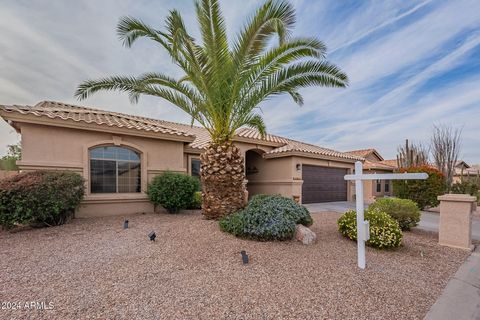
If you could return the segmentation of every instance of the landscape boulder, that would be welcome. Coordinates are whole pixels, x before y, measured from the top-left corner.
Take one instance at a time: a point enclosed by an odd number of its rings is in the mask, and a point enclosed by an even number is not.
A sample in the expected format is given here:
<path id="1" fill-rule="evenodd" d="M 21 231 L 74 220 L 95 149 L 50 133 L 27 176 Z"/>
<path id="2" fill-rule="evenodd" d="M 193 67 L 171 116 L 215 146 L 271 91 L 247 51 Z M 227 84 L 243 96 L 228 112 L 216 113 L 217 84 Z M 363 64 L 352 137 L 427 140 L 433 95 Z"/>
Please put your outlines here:
<path id="1" fill-rule="evenodd" d="M 301 242 L 305 245 L 315 244 L 316 240 L 316 234 L 307 227 L 300 224 L 297 224 L 295 230 L 295 239 Z"/>

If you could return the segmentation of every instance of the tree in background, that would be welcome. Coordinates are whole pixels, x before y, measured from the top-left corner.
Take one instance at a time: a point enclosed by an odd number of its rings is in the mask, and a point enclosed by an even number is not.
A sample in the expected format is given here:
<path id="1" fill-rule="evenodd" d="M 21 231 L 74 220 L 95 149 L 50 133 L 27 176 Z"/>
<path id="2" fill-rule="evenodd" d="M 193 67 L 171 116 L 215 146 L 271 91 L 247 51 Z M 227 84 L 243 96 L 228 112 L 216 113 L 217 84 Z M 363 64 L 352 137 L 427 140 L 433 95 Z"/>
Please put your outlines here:
<path id="1" fill-rule="evenodd" d="M 7 155 L 3 156 L 0 160 L 0 168 L 1 170 L 12 171 L 16 171 L 18 170 L 18 166 L 16 165 L 16 161 L 21 159 L 21 146 L 19 142 L 18 144 L 12 145 L 8 145 L 7 148 L 8 148 Z"/>
<path id="2" fill-rule="evenodd" d="M 116 76 L 86 81 L 77 88 L 76 97 L 83 100 L 98 91 L 114 90 L 128 93 L 134 103 L 143 95 L 160 97 L 170 102 L 191 116 L 192 122 L 197 121 L 209 132 L 212 141 L 201 157 L 202 204 L 203 214 L 208 218 L 218 218 L 236 211 L 245 205 L 245 196 L 243 156 L 238 148 L 232 143 L 236 130 L 244 126 L 256 129 L 265 136 L 266 128 L 258 105 L 267 99 L 286 93 L 300 106 L 304 100 L 298 89 L 313 86 L 346 87 L 348 82 L 347 75 L 337 67 L 326 60 L 326 47 L 320 40 L 311 37 L 293 38 L 292 34 L 297 16 L 292 5 L 286 0 L 270 0 L 263 3 L 232 41 L 228 40 L 225 22 L 217 0 L 195 1 L 197 19 L 200 30 L 200 42 L 187 31 L 182 15 L 176 10 L 171 10 L 166 19 L 164 30 L 155 29 L 139 20 L 129 17 L 121 18 L 116 31 L 127 48 L 140 38 L 147 38 L 159 44 L 171 56 L 171 61 L 184 72 L 178 79 L 161 73 L 153 72 L 134 77 L 130 76 Z"/>
<path id="3" fill-rule="evenodd" d="M 435 126 L 431 140 L 431 151 L 434 164 L 443 174 L 445 176 L 445 180 L 447 191 L 451 190 L 453 179 L 455 165 L 459 156 L 461 145 L 461 129 L 458 129 L 444 125 L 438 125 L 440 126 Z"/>
<path id="4" fill-rule="evenodd" d="M 398 168 L 408 168 L 413 166 L 417 166 L 427 165 L 429 162 L 429 148 L 420 143 L 414 144 L 415 143 L 410 144 L 407 138 L 404 146 L 399 146 L 397 149 L 398 152 L 397 157 L 397 164 Z"/>

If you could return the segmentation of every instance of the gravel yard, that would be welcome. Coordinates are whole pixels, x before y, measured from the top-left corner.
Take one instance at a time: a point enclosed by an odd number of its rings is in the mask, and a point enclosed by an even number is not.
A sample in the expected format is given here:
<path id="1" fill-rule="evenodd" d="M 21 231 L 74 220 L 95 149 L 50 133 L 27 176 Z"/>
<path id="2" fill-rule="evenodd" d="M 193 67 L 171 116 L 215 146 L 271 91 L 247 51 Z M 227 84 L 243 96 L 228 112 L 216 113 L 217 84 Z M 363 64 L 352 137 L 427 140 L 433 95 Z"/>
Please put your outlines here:
<path id="1" fill-rule="evenodd" d="M 0 301 L 20 302 L 23 310 L 0 310 L 0 319 L 272 319 L 318 319 L 322 318 L 349 319 L 422 319 L 451 276 L 467 256 L 468 252 L 437 246 L 436 235 L 416 230 L 405 234 L 403 247 L 395 251 L 381 251 L 367 248 L 367 269 L 363 271 L 356 268 L 356 243 L 341 237 L 336 229 L 337 213 L 312 214 L 315 222 L 311 229 L 317 233 L 317 244 L 307 247 L 297 242 L 262 243 L 237 239 L 220 231 L 216 222 L 203 220 L 200 215 L 191 213 L 178 215 L 156 214 L 130 216 L 130 229 L 122 230 L 123 217 L 77 219 L 65 226 L 12 233 L 0 231 Z M 55 307 L 51 310 L 36 311 L 24 309 L 23 303 L 27 301 L 52 302 Z M 245 266 L 241 262 L 240 250 L 246 250 L 250 255 L 250 264 Z M 155 243 L 148 241 L 147 234 L 154 229 L 158 235 Z"/>

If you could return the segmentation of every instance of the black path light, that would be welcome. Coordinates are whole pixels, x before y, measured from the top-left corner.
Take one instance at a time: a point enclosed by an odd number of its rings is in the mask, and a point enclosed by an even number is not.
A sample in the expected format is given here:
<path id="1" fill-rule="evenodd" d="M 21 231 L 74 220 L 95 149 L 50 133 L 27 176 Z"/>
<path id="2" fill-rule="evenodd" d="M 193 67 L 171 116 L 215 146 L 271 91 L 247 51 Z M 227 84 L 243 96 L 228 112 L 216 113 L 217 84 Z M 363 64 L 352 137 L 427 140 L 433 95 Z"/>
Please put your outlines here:
<path id="1" fill-rule="evenodd" d="M 151 231 L 148 235 L 148 236 L 150 240 L 151 241 L 155 241 L 156 235 L 157 234 L 153 231 Z"/>
<path id="2" fill-rule="evenodd" d="M 124 220 L 124 224 L 123 225 L 124 229 L 127 229 L 128 228 L 129 220 L 125 219 L 127 220 Z"/>
<path id="3" fill-rule="evenodd" d="M 249 259 L 248 255 L 247 255 L 245 250 L 243 250 L 240 252 L 242 256 L 242 260 L 244 265 L 247 264 L 248 264 L 249 260 Z"/>

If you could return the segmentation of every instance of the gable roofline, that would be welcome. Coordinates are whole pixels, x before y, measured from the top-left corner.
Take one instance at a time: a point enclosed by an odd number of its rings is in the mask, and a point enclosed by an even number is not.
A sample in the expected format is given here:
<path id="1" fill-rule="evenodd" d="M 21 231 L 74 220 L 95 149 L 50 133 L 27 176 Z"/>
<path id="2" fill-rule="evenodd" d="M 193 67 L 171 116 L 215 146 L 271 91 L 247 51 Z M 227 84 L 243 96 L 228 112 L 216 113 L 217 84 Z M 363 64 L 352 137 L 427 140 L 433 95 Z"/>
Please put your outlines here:
<path id="1" fill-rule="evenodd" d="M 347 151 L 345 152 L 347 153 L 366 158 L 370 155 L 373 154 L 380 160 L 378 161 L 383 161 L 384 159 L 380 154 L 375 148 L 369 148 L 367 149 L 363 149 Z"/>
<path id="2" fill-rule="evenodd" d="M 468 169 L 469 168 L 471 168 L 471 166 L 467 164 L 464 160 L 458 160 L 457 162 L 456 160 L 455 167 L 461 166 L 459 165 L 464 165 L 464 167 Z"/>
<path id="3" fill-rule="evenodd" d="M 0 105 L 0 116 L 9 122 L 9 124 L 17 130 L 19 129 L 16 123 L 28 123 L 80 129 L 94 131 L 110 132 L 155 138 L 188 142 L 194 141 L 195 136 L 186 132 L 167 127 L 159 123 L 155 123 L 151 119 L 114 112 L 100 110 L 48 101 L 43 101 L 34 106 L 14 105 Z"/>
<path id="4" fill-rule="evenodd" d="M 211 141 L 208 131 L 202 127 L 156 119 L 87 107 L 52 101 L 42 101 L 33 106 L 7 105 L 0 105 L 0 115 L 13 127 L 18 131 L 18 123 L 30 123 L 95 131 L 101 131 L 163 139 L 187 142 L 190 150 L 204 150 Z M 263 136 L 256 130 L 243 127 L 236 131 L 233 141 L 269 146 L 275 148 L 266 153 L 264 157 L 279 157 L 295 155 L 324 159 L 334 159 L 347 162 L 358 161 L 364 161 L 364 158 L 353 154 L 338 151 L 270 134 Z"/>

